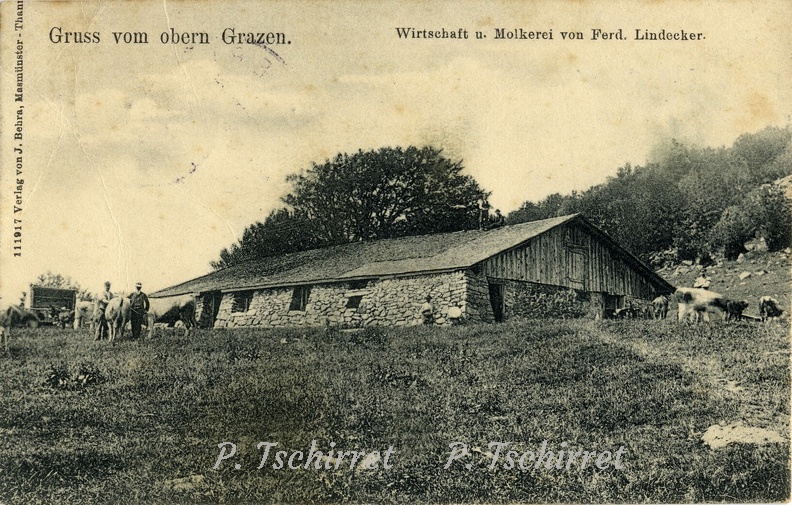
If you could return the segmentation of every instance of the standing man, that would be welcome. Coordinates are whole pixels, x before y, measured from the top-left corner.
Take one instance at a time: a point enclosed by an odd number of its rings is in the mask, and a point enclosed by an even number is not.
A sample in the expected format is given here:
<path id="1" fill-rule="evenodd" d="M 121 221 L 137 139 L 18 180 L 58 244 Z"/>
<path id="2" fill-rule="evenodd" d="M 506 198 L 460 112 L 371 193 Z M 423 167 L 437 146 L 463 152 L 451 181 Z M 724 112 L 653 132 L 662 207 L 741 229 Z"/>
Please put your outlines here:
<path id="1" fill-rule="evenodd" d="M 97 322 L 95 341 L 97 341 L 107 337 L 109 329 L 105 313 L 107 306 L 114 296 L 110 290 L 111 284 L 108 280 L 104 285 L 105 289 L 98 297 L 96 301 L 96 311 L 95 318 Z"/>
<path id="2" fill-rule="evenodd" d="M 431 302 L 431 296 L 427 295 L 425 299 L 425 303 L 421 306 L 420 310 L 420 314 L 424 325 L 432 325 L 434 322 L 434 308 Z"/>
<path id="3" fill-rule="evenodd" d="M 490 221 L 489 213 L 490 205 L 486 198 L 479 201 L 479 229 L 482 230 L 486 229 L 489 225 L 489 219 Z"/>
<path id="4" fill-rule="evenodd" d="M 131 302 L 131 316 L 132 338 L 136 340 L 140 337 L 142 324 L 146 317 L 146 314 L 150 307 L 148 296 L 141 290 L 143 285 L 139 282 L 135 284 L 136 292 L 130 294 L 129 298 Z"/>

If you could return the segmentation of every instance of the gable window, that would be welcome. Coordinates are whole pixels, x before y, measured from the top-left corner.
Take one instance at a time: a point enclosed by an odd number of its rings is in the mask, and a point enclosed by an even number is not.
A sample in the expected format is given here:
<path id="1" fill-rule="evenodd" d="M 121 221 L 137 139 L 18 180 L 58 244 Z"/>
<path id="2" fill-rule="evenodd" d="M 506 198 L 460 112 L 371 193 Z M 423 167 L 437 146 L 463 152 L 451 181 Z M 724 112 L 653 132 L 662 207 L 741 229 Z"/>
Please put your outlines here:
<path id="1" fill-rule="evenodd" d="M 308 303 L 309 295 L 310 297 L 311 286 L 299 286 L 294 288 L 292 298 L 289 309 L 291 311 L 305 311 Z"/>
<path id="2" fill-rule="evenodd" d="M 346 308 L 349 309 L 355 309 L 359 308 L 360 305 L 363 297 L 362 295 L 358 295 L 354 296 L 350 296 L 347 301 Z"/>
<path id="3" fill-rule="evenodd" d="M 243 313 L 248 311 L 252 302 L 254 291 L 241 291 L 233 293 L 232 309 L 232 313 Z"/>

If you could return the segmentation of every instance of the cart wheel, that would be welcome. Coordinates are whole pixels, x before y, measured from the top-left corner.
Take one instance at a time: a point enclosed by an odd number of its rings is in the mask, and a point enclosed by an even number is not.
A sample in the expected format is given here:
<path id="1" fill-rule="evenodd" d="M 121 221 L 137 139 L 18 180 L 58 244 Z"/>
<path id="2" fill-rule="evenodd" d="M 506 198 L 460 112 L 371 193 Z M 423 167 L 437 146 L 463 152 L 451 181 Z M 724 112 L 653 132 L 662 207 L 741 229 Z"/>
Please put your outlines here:
<path id="1" fill-rule="evenodd" d="M 26 326 L 29 328 L 36 328 L 39 326 L 39 322 L 35 319 L 28 319 L 26 322 Z"/>

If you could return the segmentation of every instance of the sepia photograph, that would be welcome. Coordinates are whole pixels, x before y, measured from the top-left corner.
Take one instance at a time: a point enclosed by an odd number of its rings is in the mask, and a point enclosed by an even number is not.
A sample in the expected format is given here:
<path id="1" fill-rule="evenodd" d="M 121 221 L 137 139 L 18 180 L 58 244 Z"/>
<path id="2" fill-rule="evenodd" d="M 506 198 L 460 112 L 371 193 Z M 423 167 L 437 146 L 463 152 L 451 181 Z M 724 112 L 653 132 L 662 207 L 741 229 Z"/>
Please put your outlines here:
<path id="1" fill-rule="evenodd" d="M 609 503 L 779 503 L 790 497 L 790 304 L 792 300 L 792 4 L 784 0 L 573 0 L 497 1 L 243 0 L 8 0 L 0 2 L 0 457 L 0 504 Z"/>

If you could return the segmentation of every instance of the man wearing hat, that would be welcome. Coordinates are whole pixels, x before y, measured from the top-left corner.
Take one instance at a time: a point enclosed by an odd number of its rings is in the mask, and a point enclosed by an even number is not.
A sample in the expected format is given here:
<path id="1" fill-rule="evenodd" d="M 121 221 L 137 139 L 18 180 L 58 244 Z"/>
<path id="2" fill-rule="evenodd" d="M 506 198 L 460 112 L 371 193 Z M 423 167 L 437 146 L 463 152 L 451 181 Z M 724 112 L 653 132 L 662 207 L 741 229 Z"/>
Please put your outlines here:
<path id="1" fill-rule="evenodd" d="M 105 289 L 98 297 L 96 301 L 96 311 L 94 316 L 97 323 L 95 340 L 100 340 L 108 336 L 108 324 L 106 319 L 105 310 L 110 301 L 114 297 L 110 289 L 112 284 L 108 281 L 104 283 Z"/>
<path id="2" fill-rule="evenodd" d="M 135 286 L 137 290 L 129 296 L 131 303 L 131 316 L 132 338 L 137 339 L 140 337 L 142 324 L 150 307 L 149 299 L 146 294 L 142 292 L 142 285 L 139 281 Z"/>

